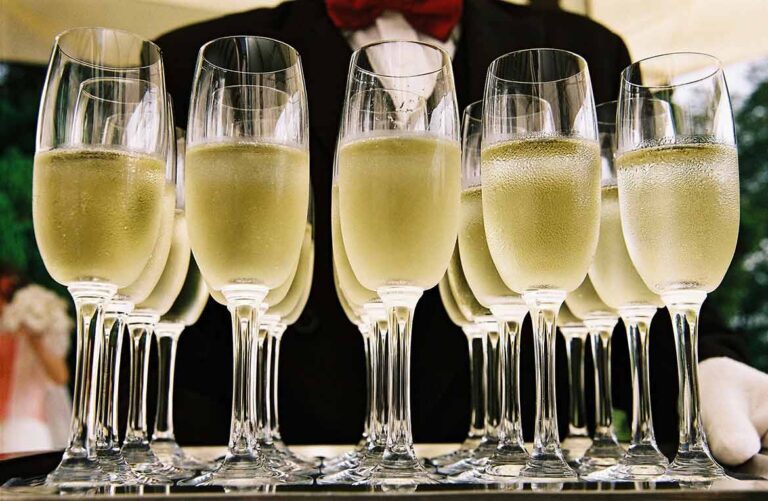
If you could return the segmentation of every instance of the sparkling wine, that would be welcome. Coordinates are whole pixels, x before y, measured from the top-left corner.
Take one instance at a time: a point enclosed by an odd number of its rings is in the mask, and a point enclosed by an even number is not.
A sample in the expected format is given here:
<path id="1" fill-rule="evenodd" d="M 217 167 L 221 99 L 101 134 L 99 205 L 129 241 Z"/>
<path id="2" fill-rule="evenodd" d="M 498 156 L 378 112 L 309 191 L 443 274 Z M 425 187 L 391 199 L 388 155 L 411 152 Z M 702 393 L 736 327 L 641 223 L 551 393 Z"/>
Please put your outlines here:
<path id="1" fill-rule="evenodd" d="M 165 184 L 165 165 L 163 161 L 151 157 L 115 151 L 74 149 L 42 152 L 35 155 L 33 185 L 33 215 L 36 240 L 48 272 L 58 283 L 67 284 L 80 281 L 105 281 L 121 287 L 128 286 L 138 278 L 148 261 L 156 242 L 162 218 L 163 193 Z"/>
<path id="2" fill-rule="evenodd" d="M 191 257 L 189 263 L 187 274 L 180 292 L 170 309 L 163 317 L 163 322 L 180 323 L 186 326 L 192 325 L 197 322 L 203 311 L 207 303 L 209 295 L 209 290 L 193 257 Z"/>
<path id="3" fill-rule="evenodd" d="M 736 147 L 709 143 L 661 146 L 628 152 L 616 159 L 619 188 L 619 197 L 624 235 L 632 261 L 650 289 L 658 294 L 674 290 L 691 289 L 711 292 L 721 283 L 734 254 L 739 229 L 739 182 Z"/>
<path id="4" fill-rule="evenodd" d="M 615 309 L 635 305 L 647 305 L 662 306 L 661 298 L 649 290 L 635 268 L 628 253 L 622 230 L 619 207 L 618 190 L 616 186 L 606 186 L 602 190 L 600 235 L 596 254 L 589 275 L 595 289 L 604 300 L 607 305 Z"/>
<path id="5" fill-rule="evenodd" d="M 186 219 L 183 212 L 176 210 L 173 233 L 171 246 L 163 272 L 159 280 L 150 294 L 142 303 L 136 305 L 136 310 L 150 310 L 162 316 L 170 309 L 180 292 L 186 277 L 190 260 L 190 249 Z"/>
<path id="6" fill-rule="evenodd" d="M 149 260 L 138 279 L 128 286 L 119 290 L 117 294 L 136 304 L 144 301 L 150 294 L 162 275 L 168 256 L 174 231 L 175 207 L 176 199 L 175 186 L 167 183 L 163 196 L 161 221 L 160 230 Z"/>
<path id="7" fill-rule="evenodd" d="M 548 138 L 507 141 L 485 148 L 482 152 L 483 208 L 488 244 L 499 273 L 508 287 L 517 292 L 541 289 L 574 290 L 581 282 L 591 263 L 597 243 L 600 211 L 600 157 L 598 143 L 578 139 Z"/>
<path id="8" fill-rule="evenodd" d="M 487 243 L 482 208 L 482 194 L 481 187 L 477 186 L 463 191 L 461 198 L 461 208 L 460 225 L 458 239 L 462 266 L 468 283 L 474 295 L 483 306 L 490 307 L 494 305 L 520 301 L 519 295 L 508 288 L 500 277 L 495 264 L 492 259 Z"/>
<path id="9" fill-rule="evenodd" d="M 345 247 L 352 269 L 362 285 L 372 291 L 388 285 L 408 285 L 427 289 L 436 285 L 444 273 L 456 240 L 460 194 L 460 147 L 455 143 L 424 134 L 385 135 L 348 142 L 339 148 L 339 185 L 340 217 Z"/>
<path id="10" fill-rule="evenodd" d="M 216 289 L 235 283 L 249 283 L 266 286 L 271 289 L 278 287 L 288 279 L 298 259 L 305 227 L 309 196 L 309 161 L 307 153 L 301 149 L 269 143 L 243 142 L 224 142 L 193 146 L 186 153 L 186 206 L 190 229 L 190 238 L 197 262 L 209 285 Z"/>

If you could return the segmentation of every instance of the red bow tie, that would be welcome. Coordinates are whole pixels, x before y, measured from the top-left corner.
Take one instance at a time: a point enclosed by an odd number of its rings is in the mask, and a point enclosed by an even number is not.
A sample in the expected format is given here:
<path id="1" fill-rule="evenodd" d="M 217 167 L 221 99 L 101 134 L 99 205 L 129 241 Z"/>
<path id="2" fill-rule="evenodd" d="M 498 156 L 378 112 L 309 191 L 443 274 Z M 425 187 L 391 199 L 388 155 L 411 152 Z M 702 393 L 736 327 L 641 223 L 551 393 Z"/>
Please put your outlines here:
<path id="1" fill-rule="evenodd" d="M 383 11 L 390 10 L 401 13 L 412 27 L 420 32 L 445 42 L 459 21 L 462 12 L 463 0 L 326 0 L 326 5 L 329 16 L 335 25 L 341 30 L 356 30 L 365 28 L 373 24 Z"/>

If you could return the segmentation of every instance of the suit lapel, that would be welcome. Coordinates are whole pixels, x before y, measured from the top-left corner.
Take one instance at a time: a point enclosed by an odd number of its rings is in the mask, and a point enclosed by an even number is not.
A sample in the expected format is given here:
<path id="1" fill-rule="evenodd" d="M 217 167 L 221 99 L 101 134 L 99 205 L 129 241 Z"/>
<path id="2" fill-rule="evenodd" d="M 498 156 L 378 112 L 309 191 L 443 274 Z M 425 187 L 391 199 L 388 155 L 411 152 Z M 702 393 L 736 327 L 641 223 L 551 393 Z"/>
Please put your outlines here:
<path id="1" fill-rule="evenodd" d="M 352 51 L 343 35 L 332 23 L 325 10 L 324 2 L 307 1 L 302 3 L 301 7 L 293 10 L 299 14 L 293 17 L 285 29 L 296 42 L 296 47 L 301 54 L 308 96 L 311 137 L 319 142 L 321 147 L 333 156 L 345 91 L 348 66 Z"/>
<path id="2" fill-rule="evenodd" d="M 532 22 L 535 12 L 530 9 L 509 5 L 503 5 L 497 0 L 474 0 L 464 2 L 464 12 L 461 24 L 461 36 L 457 49 L 454 65 L 456 69 L 457 91 L 459 103 L 462 107 L 482 98 L 487 68 L 494 59 L 508 52 L 542 46 L 545 40 L 544 34 L 538 23 Z"/>

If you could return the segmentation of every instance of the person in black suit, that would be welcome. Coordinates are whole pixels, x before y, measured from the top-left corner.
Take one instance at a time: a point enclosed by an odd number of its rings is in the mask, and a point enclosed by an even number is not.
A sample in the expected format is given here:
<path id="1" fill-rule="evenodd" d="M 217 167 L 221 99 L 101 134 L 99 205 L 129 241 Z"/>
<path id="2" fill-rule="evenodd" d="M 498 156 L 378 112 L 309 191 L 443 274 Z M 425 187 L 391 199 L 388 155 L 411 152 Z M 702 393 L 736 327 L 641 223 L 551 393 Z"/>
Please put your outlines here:
<path id="1" fill-rule="evenodd" d="M 334 152 L 351 52 L 348 34 L 339 29 L 328 14 L 326 3 L 319 0 L 293 0 L 273 8 L 252 10 L 177 29 L 156 40 L 164 53 L 168 89 L 173 97 L 177 125 L 185 126 L 195 63 L 200 46 L 209 40 L 228 35 L 257 35 L 279 39 L 295 47 L 301 55 L 309 100 L 311 172 L 315 200 L 316 248 L 315 274 L 309 302 L 299 322 L 289 329 L 283 339 L 279 397 L 283 436 L 288 443 L 352 443 L 358 440 L 363 424 L 365 383 L 362 341 L 356 328 L 347 321 L 333 290 L 330 218 L 331 178 Z M 578 53 L 588 61 L 596 103 L 617 99 L 620 71 L 630 63 L 629 52 L 620 37 L 590 19 L 561 11 L 536 9 L 493 0 L 464 1 L 460 20 L 454 32 L 455 51 L 453 61 L 459 109 L 482 97 L 487 66 L 494 58 L 514 50 L 538 47 L 562 48 Z M 436 288 L 425 293 L 416 311 L 413 341 L 412 396 L 413 429 L 417 442 L 462 441 L 469 421 L 469 373 L 466 344 L 463 333 L 447 319 Z M 231 399 L 231 338 L 227 310 L 211 300 L 200 321 L 186 333 L 178 351 L 176 402 L 177 415 L 176 432 L 181 444 L 226 443 Z M 652 395 L 658 441 L 674 445 L 677 435 L 676 405 L 676 362 L 669 316 L 664 309 L 656 315 L 651 342 Z M 744 361 L 744 349 L 738 336 L 728 333 L 706 305 L 702 317 L 700 357 L 725 356 Z M 532 437 L 534 406 L 534 367 L 531 329 L 528 320 L 524 327 L 521 362 L 521 398 L 526 438 Z M 631 396 L 626 339 L 620 326 L 614 337 L 614 403 L 631 415 Z M 561 432 L 567 429 L 567 386 L 563 343 L 558 340 L 558 406 Z"/>

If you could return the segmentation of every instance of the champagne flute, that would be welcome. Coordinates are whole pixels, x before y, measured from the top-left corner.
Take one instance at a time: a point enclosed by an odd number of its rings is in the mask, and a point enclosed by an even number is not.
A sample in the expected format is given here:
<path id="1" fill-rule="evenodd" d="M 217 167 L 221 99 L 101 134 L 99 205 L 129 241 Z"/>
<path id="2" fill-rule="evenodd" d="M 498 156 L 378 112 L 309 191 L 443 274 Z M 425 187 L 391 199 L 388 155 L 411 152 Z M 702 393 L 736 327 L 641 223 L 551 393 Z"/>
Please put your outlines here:
<path id="1" fill-rule="evenodd" d="M 598 246 L 589 275 L 595 290 L 607 305 L 618 311 L 625 325 L 629 348 L 633 398 L 632 437 L 630 446 L 617 465 L 598 474 L 604 479 L 641 480 L 664 474 L 669 462 L 656 445 L 650 402 L 648 338 L 650 325 L 657 309 L 663 305 L 661 298 L 649 290 L 632 263 L 624 238 L 620 217 L 618 192 L 614 159 L 616 143 L 616 120 L 617 102 L 613 101 L 596 106 L 601 146 L 602 170 L 602 193 L 600 234 Z M 658 105 L 663 107 L 664 103 L 659 100 Z"/>
<path id="2" fill-rule="evenodd" d="M 430 464 L 440 467 L 470 458 L 476 448 L 480 444 L 484 434 L 485 424 L 485 415 L 483 387 L 483 331 L 463 315 L 453 297 L 446 274 L 438 285 L 441 300 L 445 310 L 452 322 L 457 326 L 461 328 L 467 338 L 470 370 L 470 426 L 466 437 L 459 449 L 433 458 L 429 459 Z"/>
<path id="3" fill-rule="evenodd" d="M 463 267 L 458 243 L 455 248 L 446 273 L 448 284 L 455 302 L 463 315 L 471 319 L 482 335 L 483 361 L 484 421 L 484 433 L 482 439 L 469 458 L 464 459 L 439 467 L 438 472 L 442 474 L 456 476 L 452 481 L 463 482 L 468 480 L 460 474 L 469 471 L 474 476 L 475 471 L 481 469 L 496 452 L 499 442 L 499 430 L 502 416 L 501 405 L 501 351 L 498 319 L 492 316 L 490 310 L 478 302 L 467 281 Z"/>
<path id="4" fill-rule="evenodd" d="M 276 394 L 276 382 L 272 376 L 276 374 L 277 366 L 273 372 L 271 365 L 279 363 L 279 346 L 272 350 L 270 344 L 278 344 L 287 327 L 297 321 L 307 302 L 313 278 L 314 256 L 313 216 L 310 209 L 301 250 L 294 275 L 285 293 L 281 293 L 272 301 L 271 294 L 279 289 L 272 289 L 265 299 L 266 310 L 261 319 L 256 349 L 257 353 L 253 367 L 255 373 L 252 379 L 255 388 L 248 392 L 256 397 L 253 401 L 254 431 L 254 444 L 269 463 L 269 467 L 277 470 L 285 475 L 285 480 L 291 482 L 307 481 L 309 475 L 317 472 L 316 466 L 294 455 L 286 448 L 282 450 L 276 447 L 273 438 L 273 431 L 280 424 L 272 420 L 277 417 L 276 400 L 271 397 Z M 277 357 L 272 359 L 273 352 Z"/>
<path id="5" fill-rule="evenodd" d="M 497 321 L 500 338 L 500 405 L 501 413 L 498 434 L 499 442 L 497 448 L 484 467 L 482 474 L 466 480 L 484 482 L 505 482 L 517 477 L 521 468 L 526 464 L 529 456 L 523 439 L 519 395 L 519 372 L 520 330 L 528 309 L 521 296 L 508 288 L 499 275 L 488 248 L 483 217 L 481 179 L 482 101 L 478 101 L 465 108 L 463 119 L 461 216 L 458 241 L 461 260 L 468 285 L 479 302 L 490 309 Z"/>
<path id="6" fill-rule="evenodd" d="M 586 343 L 589 336 L 589 332 L 582 320 L 577 318 L 568 308 L 564 302 L 558 315 L 558 326 L 566 344 L 566 352 L 568 368 L 569 388 L 569 426 L 568 433 L 562 444 L 563 452 L 566 456 L 569 463 L 576 463 L 591 444 L 586 422 L 586 404 L 584 378 L 584 367 Z"/>
<path id="7" fill-rule="evenodd" d="M 531 481 L 576 480 L 576 474 L 564 459 L 560 448 L 555 405 L 554 353 L 557 313 L 566 295 L 580 284 L 587 272 L 597 244 L 600 200 L 600 170 L 594 105 L 587 62 L 577 54 L 555 49 L 532 49 L 509 53 L 492 62 L 488 71 L 483 102 L 482 173 L 483 215 L 489 249 L 498 272 L 508 288 L 522 295 L 533 318 L 536 364 L 537 412 L 533 454 L 519 475 Z"/>
<path id="8" fill-rule="evenodd" d="M 60 464 L 47 478 L 48 483 L 64 486 L 84 486 L 104 484 L 112 478 L 101 470 L 93 456 L 97 372 L 103 328 L 102 315 L 104 305 L 120 287 L 128 285 L 137 278 L 148 261 L 160 226 L 164 167 L 167 148 L 166 98 L 161 53 L 156 45 L 131 33 L 99 28 L 77 28 L 58 35 L 53 48 L 39 113 L 33 183 L 33 215 L 36 240 L 47 270 L 56 281 L 67 286 L 75 302 L 77 319 L 77 344 L 74 401 L 69 440 Z M 117 133 L 109 125 L 114 116 L 126 117 L 126 126 Z"/>
<path id="9" fill-rule="evenodd" d="M 366 46 L 354 52 L 350 66 L 338 148 L 340 217 L 345 247 L 354 274 L 365 288 L 377 291 L 388 311 L 390 336 L 390 415 L 387 445 L 382 462 L 371 472 L 370 483 L 376 485 L 414 485 L 437 482 L 436 477 L 425 468 L 415 454 L 410 421 L 410 343 L 413 311 L 424 290 L 437 285 L 447 266 L 456 239 L 459 205 L 460 173 L 459 125 L 450 57 L 442 49 L 420 42 L 384 41 Z"/>
<path id="10" fill-rule="evenodd" d="M 169 310 L 181 290 L 190 263 L 190 250 L 183 201 L 183 197 L 177 197 L 178 182 L 182 180 L 177 174 L 184 164 L 178 162 L 175 132 L 169 106 L 168 132 L 169 152 L 167 159 L 167 176 L 172 181 L 166 184 L 164 195 L 163 218 L 166 223 L 162 224 L 150 259 L 139 278 L 129 286 L 118 290 L 117 297 L 134 305 L 126 320 L 129 337 L 130 370 L 129 403 L 126 434 L 121 451 L 126 461 L 145 483 L 167 484 L 181 478 L 188 477 L 189 473 L 162 463 L 150 448 L 146 415 L 146 398 L 150 349 L 154 328 L 161 316 Z"/>
<path id="11" fill-rule="evenodd" d="M 248 392 L 254 342 L 257 338 L 259 310 L 268 292 L 286 282 L 298 261 L 304 235 L 309 198 L 308 124 L 306 94 L 299 55 L 292 47 L 273 39 L 250 36 L 220 38 L 207 43 L 200 49 L 194 78 L 187 135 L 186 176 L 186 201 L 190 225 L 190 239 L 197 263 L 209 286 L 224 295 L 232 315 L 233 337 L 233 403 L 228 452 L 218 469 L 189 481 L 190 485 L 215 485 L 231 487 L 251 487 L 286 483 L 287 477 L 266 464 L 264 456 L 253 447 L 252 410 Z"/>
<path id="12" fill-rule="evenodd" d="M 205 308 L 210 293 L 193 258 L 191 256 L 186 277 L 180 292 L 170 309 L 162 317 L 154 330 L 158 354 L 158 383 L 155 425 L 150 443 L 150 447 L 162 463 L 183 470 L 199 470 L 208 467 L 205 463 L 187 454 L 176 442 L 174 431 L 173 400 L 176 353 L 179 339 L 185 328 L 196 323 Z"/>
<path id="13" fill-rule="evenodd" d="M 151 293 L 163 273 L 171 246 L 174 224 L 177 185 L 176 142 L 174 138 L 174 126 L 171 97 L 167 95 L 167 116 L 168 146 L 166 160 L 166 181 L 162 197 L 160 228 L 148 262 L 137 279 L 127 287 L 121 287 L 105 307 L 103 339 L 98 383 L 97 418 L 95 454 L 100 467 L 114 476 L 114 482 L 121 484 L 147 483 L 154 481 L 145 475 L 136 476 L 123 454 L 117 430 L 118 416 L 117 401 L 123 332 L 135 304 L 145 300 Z M 130 117 L 123 115 L 113 115 L 110 120 L 109 134 L 121 134 L 130 122 Z"/>
<path id="14" fill-rule="evenodd" d="M 386 309 L 375 291 L 366 288 L 360 283 L 352 270 L 342 236 L 339 208 L 338 162 L 334 162 L 331 211 L 332 217 L 332 237 L 333 259 L 337 291 L 350 307 L 361 312 L 361 322 L 360 327 L 366 347 L 366 364 L 368 388 L 368 404 L 366 424 L 363 438 L 356 450 L 342 455 L 323 465 L 324 476 L 318 481 L 323 484 L 344 483 L 357 483 L 363 481 L 370 472 L 371 468 L 382 460 L 386 445 L 387 401 L 387 337 L 388 331 Z"/>
<path id="15" fill-rule="evenodd" d="M 718 287 L 733 257 L 739 228 L 739 179 L 734 126 L 730 99 L 721 63 L 711 56 L 697 53 L 674 53 L 644 59 L 625 69 L 622 74 L 617 116 L 617 151 L 616 164 L 622 229 L 631 260 L 650 291 L 660 295 L 672 318 L 678 361 L 679 397 L 678 405 L 680 437 L 677 455 L 667 470 L 667 476 L 678 480 L 703 481 L 724 476 L 724 471 L 710 453 L 701 420 L 698 386 L 698 314 L 707 294 Z"/>
<path id="16" fill-rule="evenodd" d="M 611 341 L 613 332 L 618 320 L 618 313 L 602 301 L 588 275 L 579 287 L 567 295 L 566 302 L 571 312 L 584 323 L 588 330 L 594 366 L 595 396 L 595 431 L 592 438 L 592 443 L 579 460 L 579 471 L 584 475 L 615 465 L 623 456 L 625 452 L 618 442 L 613 425 L 613 415 L 611 373 Z"/>

